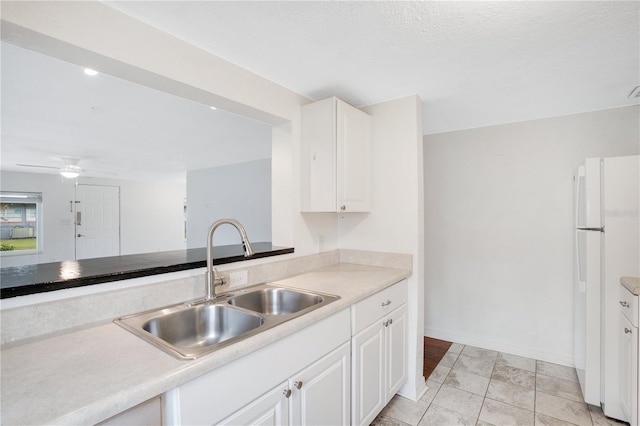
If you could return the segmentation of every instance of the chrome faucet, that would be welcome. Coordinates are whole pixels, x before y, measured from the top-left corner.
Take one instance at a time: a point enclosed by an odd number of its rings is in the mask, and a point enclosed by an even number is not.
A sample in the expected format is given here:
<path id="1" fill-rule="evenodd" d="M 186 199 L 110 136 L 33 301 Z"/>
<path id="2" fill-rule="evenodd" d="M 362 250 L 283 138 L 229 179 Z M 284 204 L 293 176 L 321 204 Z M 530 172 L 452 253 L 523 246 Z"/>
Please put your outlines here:
<path id="1" fill-rule="evenodd" d="M 215 287 L 225 284 L 225 280 L 217 271 L 213 266 L 213 236 L 216 229 L 223 224 L 229 224 L 234 226 L 240 234 L 242 241 L 244 252 L 244 256 L 247 257 L 253 256 L 254 252 L 245 230 L 243 226 L 236 220 L 232 218 L 223 218 L 214 222 L 209 228 L 207 240 L 207 263 L 205 300 L 212 300 L 216 298 Z"/>

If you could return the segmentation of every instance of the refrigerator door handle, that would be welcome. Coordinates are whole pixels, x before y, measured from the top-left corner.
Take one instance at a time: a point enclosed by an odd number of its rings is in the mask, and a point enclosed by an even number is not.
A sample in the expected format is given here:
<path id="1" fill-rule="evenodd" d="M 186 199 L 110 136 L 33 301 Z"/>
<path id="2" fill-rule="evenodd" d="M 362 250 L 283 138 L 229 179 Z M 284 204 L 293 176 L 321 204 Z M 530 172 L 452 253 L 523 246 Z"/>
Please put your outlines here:
<path id="1" fill-rule="evenodd" d="M 581 188 L 581 182 L 585 176 L 585 169 L 582 165 L 578 168 L 578 172 L 575 177 L 576 181 L 575 206 L 575 227 L 579 227 L 582 225 L 579 223 L 580 215 L 580 211 L 581 205 L 580 207 L 581 198 L 580 194 Z"/>
<path id="2" fill-rule="evenodd" d="M 577 273 L 577 277 L 578 291 L 582 293 L 586 292 L 586 277 L 583 276 L 582 271 L 582 265 L 580 245 L 579 237 L 580 233 L 587 232 L 583 230 L 576 230 L 575 235 L 575 253 Z"/>

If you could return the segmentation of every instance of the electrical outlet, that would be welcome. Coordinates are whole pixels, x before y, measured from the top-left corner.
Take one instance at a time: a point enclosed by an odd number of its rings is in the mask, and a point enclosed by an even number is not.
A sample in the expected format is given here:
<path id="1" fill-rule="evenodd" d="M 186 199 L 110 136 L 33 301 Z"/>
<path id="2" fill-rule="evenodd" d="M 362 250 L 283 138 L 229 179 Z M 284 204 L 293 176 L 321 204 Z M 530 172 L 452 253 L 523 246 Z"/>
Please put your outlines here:
<path id="1" fill-rule="evenodd" d="M 231 287 L 241 286 L 242 285 L 246 285 L 248 282 L 248 271 L 246 270 L 242 270 L 244 271 L 241 271 L 230 273 L 229 278 L 229 283 Z"/>

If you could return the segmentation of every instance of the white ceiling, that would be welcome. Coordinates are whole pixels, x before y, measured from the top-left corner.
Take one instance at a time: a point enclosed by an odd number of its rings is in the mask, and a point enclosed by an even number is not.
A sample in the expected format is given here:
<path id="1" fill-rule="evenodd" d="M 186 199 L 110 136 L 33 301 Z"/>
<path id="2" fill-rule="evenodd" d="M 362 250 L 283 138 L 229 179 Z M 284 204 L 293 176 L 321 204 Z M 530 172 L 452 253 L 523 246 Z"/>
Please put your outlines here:
<path id="1" fill-rule="evenodd" d="M 416 93 L 423 99 L 424 133 L 435 133 L 637 104 L 639 100 L 626 97 L 640 82 L 640 1 L 514 1 L 508 2 L 454 1 L 277 1 L 108 1 L 110 6 L 315 100 L 336 95 L 357 107 Z"/>
<path id="2" fill-rule="evenodd" d="M 271 157 L 271 126 L 143 86 L 103 74 L 92 77 L 85 75 L 82 67 L 9 44 L 1 43 L 2 58 L 1 117 L 2 127 L 1 170 L 57 174 L 59 170 L 50 168 L 16 166 L 22 164 L 61 167 L 70 163 L 65 157 L 76 158 L 85 176 L 148 181 L 185 182 L 186 171 L 262 159 Z"/>

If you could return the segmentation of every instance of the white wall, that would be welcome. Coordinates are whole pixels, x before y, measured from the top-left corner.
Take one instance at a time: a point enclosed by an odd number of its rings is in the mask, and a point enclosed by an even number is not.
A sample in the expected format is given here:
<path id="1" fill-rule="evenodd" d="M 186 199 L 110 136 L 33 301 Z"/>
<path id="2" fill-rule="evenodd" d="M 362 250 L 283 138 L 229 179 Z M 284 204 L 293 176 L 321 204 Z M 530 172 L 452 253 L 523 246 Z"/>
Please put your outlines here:
<path id="1" fill-rule="evenodd" d="M 120 188 L 121 232 L 121 255 L 177 250 L 182 250 L 186 248 L 186 242 L 184 236 L 184 211 L 183 207 L 186 194 L 185 184 L 177 184 L 131 181 L 114 181 Z M 87 179 L 84 183 L 91 183 Z"/>
<path id="2" fill-rule="evenodd" d="M 88 184 L 120 186 L 120 196 L 121 255 L 185 249 L 183 203 L 186 194 L 185 184 L 154 183 L 80 177 L 78 183 Z M 42 253 L 31 255 L 12 255 L 2 257 L 1 261 L 2 267 L 69 260 L 75 259 L 75 232 L 74 219 L 69 202 L 75 199 L 75 180 L 63 179 L 57 175 L 1 171 L 0 187 L 2 191 L 42 192 L 43 232 Z"/>
<path id="3" fill-rule="evenodd" d="M 365 214 L 340 214 L 338 220 L 338 243 L 341 248 L 363 249 L 374 251 L 407 253 L 413 255 L 413 273 L 408 282 L 408 296 L 409 352 L 411 359 L 409 366 L 409 381 L 400 393 L 413 399 L 424 389 L 423 368 L 423 273 L 422 262 L 423 256 L 422 199 L 419 195 L 423 192 L 422 161 L 422 125 L 421 100 L 415 95 L 362 108 L 372 116 L 373 129 L 372 160 L 372 212 Z"/>
<path id="4" fill-rule="evenodd" d="M 216 220 L 225 217 L 235 218 L 243 225 L 251 242 L 271 242 L 271 158 L 187 172 L 187 248 L 206 247 L 206 239 L 210 225 Z M 215 246 L 239 244 L 241 240 L 236 229 L 225 225 L 217 229 L 213 239 Z"/>
<path id="5" fill-rule="evenodd" d="M 573 334 L 572 294 L 573 278 L 573 173 L 585 157 L 632 155 L 640 152 L 639 108 L 637 106 L 447 133 L 424 136 L 425 247 L 425 335 L 571 365 Z"/>

